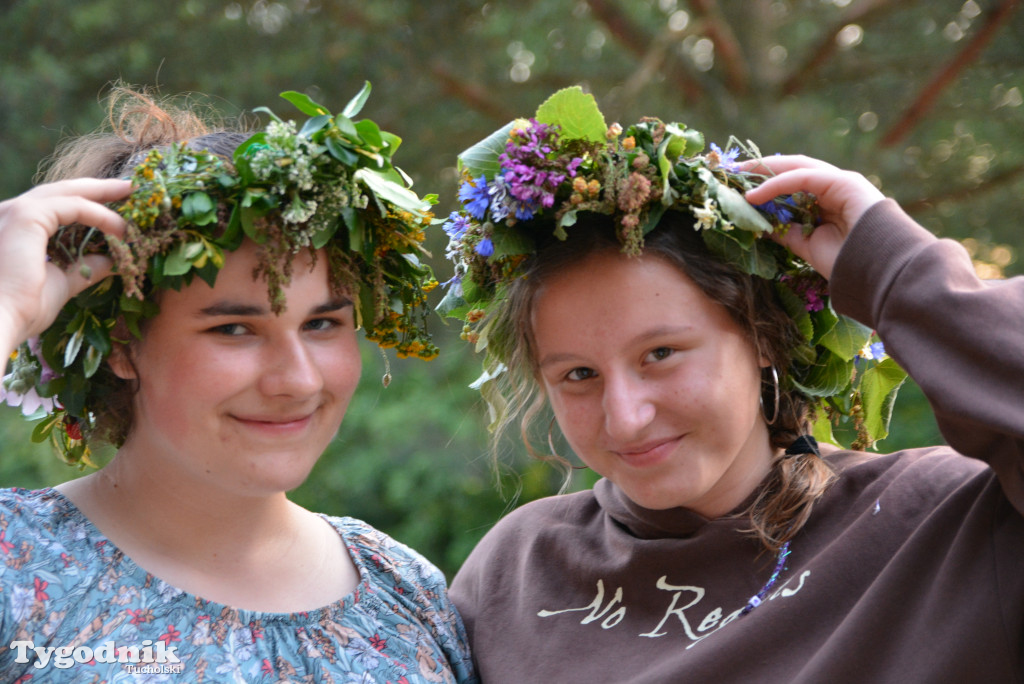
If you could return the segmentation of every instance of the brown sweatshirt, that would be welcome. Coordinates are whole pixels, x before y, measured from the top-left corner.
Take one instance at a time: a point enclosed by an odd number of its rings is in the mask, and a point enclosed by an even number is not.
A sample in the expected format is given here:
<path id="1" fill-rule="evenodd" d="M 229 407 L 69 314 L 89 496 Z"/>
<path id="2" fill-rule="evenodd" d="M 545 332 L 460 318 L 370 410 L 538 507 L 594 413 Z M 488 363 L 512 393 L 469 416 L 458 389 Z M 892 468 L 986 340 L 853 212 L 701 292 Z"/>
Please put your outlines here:
<path id="1" fill-rule="evenodd" d="M 834 450 L 826 456 L 841 474 L 792 543 L 784 568 L 762 604 L 744 616 L 739 612 L 770 578 L 776 562 L 742 531 L 743 519 L 708 519 L 684 509 L 653 511 L 637 507 L 611 482 L 601 479 L 593 490 L 529 503 L 502 519 L 475 549 L 451 585 L 451 596 L 464 617 L 483 684 L 741 682 L 774 683 L 1024 683 L 1024 278 L 983 284 L 976 277 L 969 257 L 957 243 L 938 239 L 910 220 L 894 202 L 886 201 L 873 206 L 852 231 L 838 258 L 831 285 L 834 307 L 879 331 L 888 351 L 925 390 L 949 445 L 880 455 Z"/>

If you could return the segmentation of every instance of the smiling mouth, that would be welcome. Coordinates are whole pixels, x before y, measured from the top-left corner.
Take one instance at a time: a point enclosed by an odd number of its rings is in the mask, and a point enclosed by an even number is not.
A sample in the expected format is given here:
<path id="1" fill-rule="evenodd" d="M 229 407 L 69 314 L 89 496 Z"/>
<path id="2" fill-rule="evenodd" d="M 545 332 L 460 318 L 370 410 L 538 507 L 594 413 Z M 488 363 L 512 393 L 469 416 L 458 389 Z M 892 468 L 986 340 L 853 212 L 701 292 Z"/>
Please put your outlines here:
<path id="1" fill-rule="evenodd" d="M 683 439 L 683 435 L 680 436 L 613 451 L 618 457 L 630 465 L 639 466 L 645 466 L 657 464 L 668 458 L 675 450 L 679 443 Z"/>
<path id="2" fill-rule="evenodd" d="M 312 420 L 313 412 L 300 416 L 283 418 L 279 417 L 267 418 L 255 417 L 233 416 L 234 419 L 244 425 L 271 430 L 276 430 L 280 431 L 305 427 Z"/>

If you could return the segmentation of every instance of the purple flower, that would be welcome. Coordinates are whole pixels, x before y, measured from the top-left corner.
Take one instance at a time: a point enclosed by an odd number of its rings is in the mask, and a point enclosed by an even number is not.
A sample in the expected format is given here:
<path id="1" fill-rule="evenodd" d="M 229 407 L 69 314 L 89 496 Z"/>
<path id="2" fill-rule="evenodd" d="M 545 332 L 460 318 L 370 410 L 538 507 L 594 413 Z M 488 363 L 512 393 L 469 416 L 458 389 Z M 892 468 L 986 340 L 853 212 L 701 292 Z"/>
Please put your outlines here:
<path id="1" fill-rule="evenodd" d="M 490 199 L 486 178 L 482 175 L 474 180 L 467 180 L 461 186 L 458 193 L 458 199 L 464 203 L 469 214 L 478 220 L 484 220 Z"/>
<path id="2" fill-rule="evenodd" d="M 48 365 L 43 355 L 41 339 L 38 337 L 33 337 L 28 340 L 29 347 L 32 354 L 39 362 L 41 367 L 40 382 L 45 383 L 56 378 L 60 375 Z"/>
<path id="3" fill-rule="evenodd" d="M 475 249 L 476 253 L 486 258 L 491 257 L 494 253 L 494 246 L 492 240 L 489 238 L 484 238 L 476 245 Z"/>
<path id="4" fill-rule="evenodd" d="M 734 147 L 724 152 L 721 149 L 717 144 L 711 142 L 710 146 L 713 152 L 718 158 L 718 166 L 730 172 L 736 173 L 740 172 L 740 166 L 736 161 L 740 151 L 739 149 Z"/>

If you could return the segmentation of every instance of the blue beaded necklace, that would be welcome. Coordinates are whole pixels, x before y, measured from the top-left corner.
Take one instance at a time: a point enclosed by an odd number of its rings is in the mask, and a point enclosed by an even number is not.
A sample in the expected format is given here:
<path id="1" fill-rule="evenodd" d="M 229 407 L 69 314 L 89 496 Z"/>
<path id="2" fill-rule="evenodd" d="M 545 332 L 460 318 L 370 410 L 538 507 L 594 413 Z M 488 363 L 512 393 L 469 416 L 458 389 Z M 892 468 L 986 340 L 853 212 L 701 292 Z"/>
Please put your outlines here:
<path id="1" fill-rule="evenodd" d="M 756 595 L 750 598 L 746 605 L 741 611 L 741 615 L 745 615 L 749 613 L 763 602 L 768 593 L 777 581 L 782 571 L 786 569 L 785 564 L 787 558 L 790 553 L 790 542 L 786 541 L 780 549 L 779 555 L 773 572 L 769 579 L 766 583 Z"/>

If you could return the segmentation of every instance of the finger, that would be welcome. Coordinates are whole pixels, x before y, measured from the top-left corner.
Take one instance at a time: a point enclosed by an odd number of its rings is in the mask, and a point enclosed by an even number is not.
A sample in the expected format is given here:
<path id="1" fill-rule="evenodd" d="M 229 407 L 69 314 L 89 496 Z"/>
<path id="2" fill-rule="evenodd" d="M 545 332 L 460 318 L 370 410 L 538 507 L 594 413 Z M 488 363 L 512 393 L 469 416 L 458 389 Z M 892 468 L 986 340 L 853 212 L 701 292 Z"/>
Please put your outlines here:
<path id="1" fill-rule="evenodd" d="M 743 171 L 768 175 L 773 175 L 800 168 L 832 169 L 839 170 L 834 166 L 821 160 L 803 155 L 775 155 L 742 162 L 741 167 Z"/>
<path id="2" fill-rule="evenodd" d="M 115 211 L 95 201 L 79 196 L 74 197 L 55 197 L 48 201 L 48 209 L 56 218 L 56 225 L 46 225 L 49 234 L 53 235 L 60 226 L 77 223 L 97 228 L 104 233 L 118 237 L 123 236 L 126 225 L 125 220 Z"/>
<path id="3" fill-rule="evenodd" d="M 4 229 L 11 228 L 40 227 L 47 237 L 54 235 L 61 226 L 77 223 L 95 227 L 105 233 L 119 236 L 123 235 L 126 223 L 123 218 L 113 210 L 93 200 L 81 196 L 58 194 L 48 194 L 35 195 L 27 193 L 19 198 L 0 204 L 0 216 Z"/>
<path id="4" fill-rule="evenodd" d="M 25 193 L 24 196 L 40 197 L 65 196 L 81 196 L 96 202 L 106 203 L 125 198 L 131 191 L 131 181 L 119 179 L 76 178 L 37 185 Z"/>
<path id="5" fill-rule="evenodd" d="M 88 287 L 99 282 L 112 273 L 113 263 L 109 257 L 102 255 L 88 255 L 71 266 L 65 272 L 67 287 L 67 298 L 73 297 Z"/>

